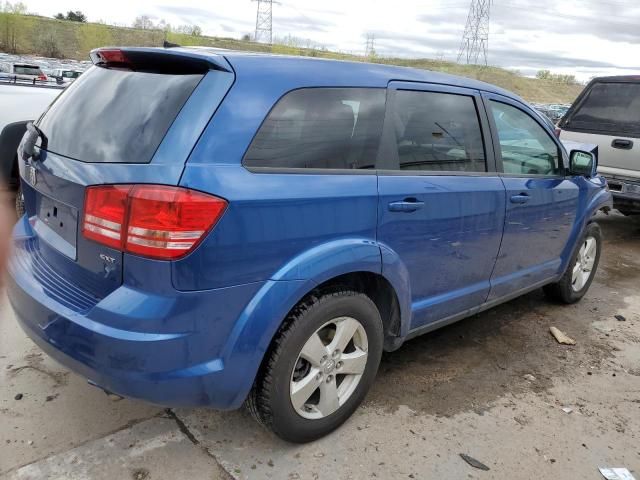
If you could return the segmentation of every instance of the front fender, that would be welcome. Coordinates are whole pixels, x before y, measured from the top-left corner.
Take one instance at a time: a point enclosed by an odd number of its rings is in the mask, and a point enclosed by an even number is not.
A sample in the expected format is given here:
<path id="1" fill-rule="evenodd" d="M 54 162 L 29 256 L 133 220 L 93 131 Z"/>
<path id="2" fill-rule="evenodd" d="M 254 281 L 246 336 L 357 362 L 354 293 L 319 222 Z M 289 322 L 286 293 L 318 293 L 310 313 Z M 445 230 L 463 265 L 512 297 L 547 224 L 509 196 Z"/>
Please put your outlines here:
<path id="1" fill-rule="evenodd" d="M 565 272 L 576 248 L 585 231 L 587 226 L 596 213 L 600 210 L 606 208 L 612 209 L 613 205 L 613 199 L 611 193 L 602 187 L 606 184 L 606 180 L 602 176 L 597 176 L 591 179 L 584 179 L 584 181 L 593 183 L 597 189 L 595 193 L 586 199 L 584 206 L 580 203 L 572 234 L 562 255 L 563 262 L 560 269 L 561 275 Z"/>

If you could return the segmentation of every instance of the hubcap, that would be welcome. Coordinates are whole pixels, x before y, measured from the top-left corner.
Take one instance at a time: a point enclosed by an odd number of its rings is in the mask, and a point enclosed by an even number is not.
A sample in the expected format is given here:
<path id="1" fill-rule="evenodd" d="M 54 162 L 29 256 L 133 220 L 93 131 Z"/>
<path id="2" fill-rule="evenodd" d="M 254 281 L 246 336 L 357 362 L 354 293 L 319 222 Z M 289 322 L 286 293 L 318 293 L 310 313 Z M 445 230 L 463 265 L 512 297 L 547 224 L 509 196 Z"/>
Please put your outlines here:
<path id="1" fill-rule="evenodd" d="M 576 259 L 572 274 L 572 289 L 577 292 L 583 289 L 589 280 L 593 272 L 597 251 L 597 240 L 593 237 L 587 237 L 581 246 Z"/>
<path id="2" fill-rule="evenodd" d="M 320 419 L 332 414 L 342 406 L 355 391 L 365 370 L 368 356 L 368 343 L 365 329 L 359 321 L 350 317 L 338 317 L 326 323 L 313 333 L 304 345 L 298 357 L 291 376 L 290 387 L 290 397 L 293 407 L 300 416 L 309 419 Z"/>

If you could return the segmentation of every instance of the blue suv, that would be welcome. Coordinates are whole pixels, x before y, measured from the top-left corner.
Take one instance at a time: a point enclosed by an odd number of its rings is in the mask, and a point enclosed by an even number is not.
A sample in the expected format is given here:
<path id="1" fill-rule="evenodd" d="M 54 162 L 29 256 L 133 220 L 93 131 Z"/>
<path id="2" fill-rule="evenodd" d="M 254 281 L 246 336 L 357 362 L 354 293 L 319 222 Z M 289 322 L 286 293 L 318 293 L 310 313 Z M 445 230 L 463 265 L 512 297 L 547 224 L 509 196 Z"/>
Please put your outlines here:
<path id="1" fill-rule="evenodd" d="M 67 88 L 26 133 L 18 151 L 27 214 L 15 226 L 8 294 L 22 328 L 49 355 L 106 391 L 169 406 L 203 406 L 232 410 L 246 403 L 256 418 L 282 438 L 297 442 L 311 441 L 335 429 L 354 412 L 373 383 L 383 351 L 397 350 L 405 341 L 543 286 L 551 297 L 567 303 L 578 301 L 588 290 L 598 264 L 602 241 L 593 214 L 612 205 L 605 181 L 596 174 L 596 156 L 588 150 L 567 152 L 541 117 L 517 96 L 488 84 L 438 73 L 387 66 L 229 52 L 200 48 L 123 48 L 92 51 L 93 67 Z"/>

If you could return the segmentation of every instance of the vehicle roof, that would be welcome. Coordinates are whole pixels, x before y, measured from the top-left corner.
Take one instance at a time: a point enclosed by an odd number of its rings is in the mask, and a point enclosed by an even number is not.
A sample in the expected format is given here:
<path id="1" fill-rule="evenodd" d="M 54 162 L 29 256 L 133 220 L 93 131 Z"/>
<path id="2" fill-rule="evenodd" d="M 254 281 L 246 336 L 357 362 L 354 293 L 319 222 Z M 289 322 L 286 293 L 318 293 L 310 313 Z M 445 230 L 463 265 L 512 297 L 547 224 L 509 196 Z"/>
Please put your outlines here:
<path id="1" fill-rule="evenodd" d="M 618 83 L 622 82 L 624 83 L 628 82 L 635 83 L 640 82 L 640 75 L 623 75 L 619 76 L 610 76 L 596 77 L 592 79 L 591 83 L 599 82 L 600 83 Z"/>
<path id="2" fill-rule="evenodd" d="M 341 85 L 386 87 L 390 81 L 420 82 L 440 84 L 475 89 L 498 94 L 522 101 L 520 97 L 513 93 L 491 84 L 473 79 L 428 70 L 390 65 L 330 59 L 228 50 L 208 47 L 180 47 L 170 49 L 199 56 L 224 57 L 238 75 L 254 74 L 280 76 L 289 74 L 315 82 L 319 85 L 326 85 L 335 80 Z"/>

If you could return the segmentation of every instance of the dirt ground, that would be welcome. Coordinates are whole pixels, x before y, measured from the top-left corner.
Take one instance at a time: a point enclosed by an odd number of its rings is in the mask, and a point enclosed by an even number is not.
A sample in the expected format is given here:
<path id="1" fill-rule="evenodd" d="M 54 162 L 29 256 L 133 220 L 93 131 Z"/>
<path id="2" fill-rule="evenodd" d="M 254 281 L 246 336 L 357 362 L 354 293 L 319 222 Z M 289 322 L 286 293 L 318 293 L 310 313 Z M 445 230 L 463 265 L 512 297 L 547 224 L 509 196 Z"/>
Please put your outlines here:
<path id="1" fill-rule="evenodd" d="M 370 478 L 599 479 L 598 467 L 627 467 L 640 480 L 640 221 L 615 214 L 600 217 L 606 241 L 600 268 L 589 293 L 578 305 L 566 306 L 551 303 L 538 291 L 405 344 L 399 351 L 384 356 L 378 378 L 363 407 L 337 432 L 319 441 L 303 446 L 286 444 L 258 427 L 245 411 L 223 413 L 201 409 L 168 411 L 131 400 L 113 401 L 39 352 L 18 328 L 5 298 L 0 307 L 0 479 L 78 478 L 189 479 L 263 478 L 280 479 L 359 479 Z M 548 332 L 553 324 L 578 342 L 575 346 L 559 345 Z M 483 462 L 490 470 L 479 470 L 462 461 L 461 452 Z"/>

